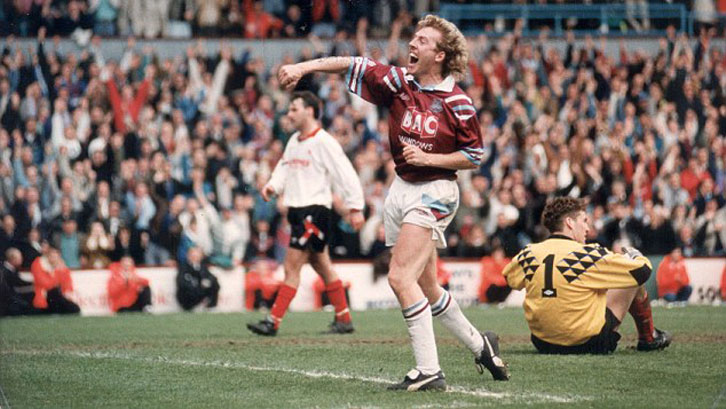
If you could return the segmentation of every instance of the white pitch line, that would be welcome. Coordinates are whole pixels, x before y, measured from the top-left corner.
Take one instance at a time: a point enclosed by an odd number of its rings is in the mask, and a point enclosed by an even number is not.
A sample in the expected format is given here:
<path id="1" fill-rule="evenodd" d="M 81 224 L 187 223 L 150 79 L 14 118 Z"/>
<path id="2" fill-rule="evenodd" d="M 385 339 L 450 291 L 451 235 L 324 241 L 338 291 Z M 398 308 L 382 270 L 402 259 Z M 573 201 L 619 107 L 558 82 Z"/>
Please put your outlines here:
<path id="1" fill-rule="evenodd" d="M 328 378 L 340 380 L 359 381 L 384 385 L 389 385 L 398 381 L 390 379 L 324 371 L 313 371 L 290 368 L 259 366 L 239 362 L 219 361 L 204 361 L 169 358 L 164 356 L 148 357 L 109 352 L 61 351 L 44 351 L 9 350 L 0 352 L 0 354 L 13 354 L 38 356 L 43 355 L 63 355 L 94 359 L 112 359 L 132 361 L 147 363 L 161 363 L 184 366 L 208 367 L 236 369 L 265 372 L 279 372 L 305 376 L 311 378 Z M 506 392 L 495 392 L 479 389 L 470 389 L 459 386 L 452 386 L 448 385 L 445 393 L 459 394 L 482 398 L 518 400 L 522 399 L 556 403 L 570 403 L 590 400 L 590 398 L 576 395 L 566 396 L 560 396 L 548 394 L 532 393 L 517 394 Z"/>
<path id="2" fill-rule="evenodd" d="M 712 406 L 711 409 L 713 409 L 717 408 L 720 402 L 726 395 L 726 385 L 724 385 L 719 396 L 717 397 Z"/>

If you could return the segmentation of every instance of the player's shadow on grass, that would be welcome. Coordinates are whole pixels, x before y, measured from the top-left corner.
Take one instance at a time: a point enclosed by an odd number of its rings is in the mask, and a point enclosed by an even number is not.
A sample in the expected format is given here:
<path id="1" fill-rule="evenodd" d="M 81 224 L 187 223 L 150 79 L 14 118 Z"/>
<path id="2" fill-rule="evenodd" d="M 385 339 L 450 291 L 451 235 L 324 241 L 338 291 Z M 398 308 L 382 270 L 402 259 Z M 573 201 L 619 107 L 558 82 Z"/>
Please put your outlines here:
<path id="1" fill-rule="evenodd" d="M 515 355 L 523 355 L 527 356 L 534 355 L 540 355 L 534 347 L 530 348 L 519 348 L 503 350 L 502 355 L 505 359 L 506 361 L 506 356 Z"/>

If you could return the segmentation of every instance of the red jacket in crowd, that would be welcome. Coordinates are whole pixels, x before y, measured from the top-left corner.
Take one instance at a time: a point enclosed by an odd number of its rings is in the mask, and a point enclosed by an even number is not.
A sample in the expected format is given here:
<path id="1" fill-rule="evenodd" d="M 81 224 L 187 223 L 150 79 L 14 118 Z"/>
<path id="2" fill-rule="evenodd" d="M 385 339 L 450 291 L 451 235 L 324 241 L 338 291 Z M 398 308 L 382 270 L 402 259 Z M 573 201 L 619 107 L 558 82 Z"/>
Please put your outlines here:
<path id="1" fill-rule="evenodd" d="M 437 283 L 443 287 L 449 284 L 452 275 L 450 271 L 446 269 L 442 259 L 437 257 L 436 267 Z"/>
<path id="2" fill-rule="evenodd" d="M 313 22 L 317 22 L 322 21 L 326 14 L 326 9 L 328 10 L 329 14 L 333 21 L 337 21 L 340 19 L 341 15 L 339 6 L 339 2 L 336 0 L 313 0 L 312 5 L 312 18 Z"/>
<path id="3" fill-rule="evenodd" d="M 272 299 L 279 288 L 282 282 L 275 278 L 275 269 L 272 262 L 262 261 L 257 261 L 245 275 L 245 302 L 247 310 L 253 310 L 255 302 L 255 291 L 260 290 L 262 298 L 268 300 Z"/>
<path id="4" fill-rule="evenodd" d="M 261 9 L 257 9 L 254 2 L 250 0 L 244 0 L 243 7 L 245 12 L 246 20 L 244 28 L 244 38 L 270 38 L 273 31 L 278 31 L 282 29 L 284 25 L 283 21 L 268 13 Z"/>
<path id="5" fill-rule="evenodd" d="M 45 256 L 40 256 L 35 259 L 31 265 L 31 271 L 34 281 L 35 295 L 33 301 L 33 306 L 40 309 L 48 309 L 48 302 L 46 296 L 47 292 L 58 286 L 63 294 L 73 291 L 73 286 L 70 271 L 67 267 L 53 268 L 51 264 Z"/>
<path id="6" fill-rule="evenodd" d="M 657 277 L 658 293 L 659 297 L 663 297 L 666 294 L 676 294 L 683 287 L 689 284 L 690 280 L 686 268 L 685 259 L 681 257 L 676 260 L 669 254 L 664 257 L 657 270 Z"/>
<path id="7" fill-rule="evenodd" d="M 111 274 L 107 283 L 108 297 L 111 310 L 115 312 L 122 308 L 126 308 L 132 306 L 136 301 L 141 290 L 149 285 L 148 279 L 138 276 L 133 265 L 125 271 L 122 267 L 121 262 L 113 262 L 109 267 Z"/>
<path id="8" fill-rule="evenodd" d="M 124 101 L 121 96 L 113 79 L 106 80 L 108 91 L 109 99 L 112 106 L 114 117 L 114 125 L 117 131 L 123 134 L 127 132 L 127 123 L 131 123 L 136 124 L 142 107 L 146 102 L 150 89 L 151 81 L 147 78 L 141 84 L 134 98 L 130 101 Z"/>
<path id="9" fill-rule="evenodd" d="M 481 259 L 481 270 L 480 268 L 481 283 L 479 289 L 479 300 L 482 304 L 488 302 L 486 295 L 487 290 L 491 285 L 495 285 L 499 287 L 505 287 L 508 285 L 502 273 L 505 267 L 512 259 L 506 257 L 498 258 L 491 256 L 486 256 Z"/>

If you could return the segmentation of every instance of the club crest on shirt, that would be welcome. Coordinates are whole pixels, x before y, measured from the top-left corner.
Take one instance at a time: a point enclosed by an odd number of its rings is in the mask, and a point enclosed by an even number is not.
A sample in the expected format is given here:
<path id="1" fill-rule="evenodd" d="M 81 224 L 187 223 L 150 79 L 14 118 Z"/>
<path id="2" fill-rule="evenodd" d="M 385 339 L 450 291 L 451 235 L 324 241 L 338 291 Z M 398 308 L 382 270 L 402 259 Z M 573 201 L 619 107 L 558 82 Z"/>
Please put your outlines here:
<path id="1" fill-rule="evenodd" d="M 429 108 L 430 111 L 434 113 L 438 113 L 442 112 L 443 108 L 442 101 L 439 99 L 434 99 L 431 104 Z"/>
<path id="2" fill-rule="evenodd" d="M 407 101 L 411 98 L 406 94 L 404 93 L 400 93 L 395 96 L 403 101 Z"/>

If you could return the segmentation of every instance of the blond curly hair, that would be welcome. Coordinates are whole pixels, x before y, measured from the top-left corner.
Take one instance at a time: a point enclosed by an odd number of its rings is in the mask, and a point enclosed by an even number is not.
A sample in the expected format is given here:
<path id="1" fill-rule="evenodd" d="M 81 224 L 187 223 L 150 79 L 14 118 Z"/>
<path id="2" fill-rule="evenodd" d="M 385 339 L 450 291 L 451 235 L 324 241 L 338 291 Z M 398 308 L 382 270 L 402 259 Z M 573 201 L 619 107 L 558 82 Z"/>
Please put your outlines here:
<path id="1" fill-rule="evenodd" d="M 445 53 L 445 57 L 442 67 L 442 74 L 445 76 L 451 75 L 460 80 L 465 74 L 467 67 L 469 54 L 467 42 L 464 36 L 454 24 L 443 18 L 432 15 L 427 15 L 417 23 L 416 31 L 429 27 L 433 28 L 441 33 L 441 40 L 437 45 L 437 49 Z"/>

